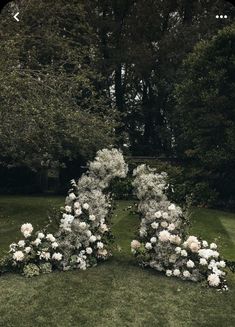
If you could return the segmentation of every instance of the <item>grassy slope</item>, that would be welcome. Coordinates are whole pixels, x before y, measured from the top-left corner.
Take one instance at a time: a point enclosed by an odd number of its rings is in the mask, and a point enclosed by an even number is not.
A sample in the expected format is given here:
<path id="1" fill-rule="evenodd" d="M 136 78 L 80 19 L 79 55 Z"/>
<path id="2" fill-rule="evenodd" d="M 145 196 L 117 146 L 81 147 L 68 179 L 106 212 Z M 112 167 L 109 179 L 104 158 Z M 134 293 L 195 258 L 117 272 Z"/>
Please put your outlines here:
<path id="1" fill-rule="evenodd" d="M 8 327 L 55 326 L 67 327 L 72 326 L 100 327 L 119 326 L 144 326 L 148 327 L 155 326 L 179 327 L 183 326 L 228 327 L 235 327 L 235 276 L 230 274 L 228 280 L 230 287 L 230 292 L 221 294 L 212 289 L 205 288 L 201 285 L 166 277 L 152 270 L 142 269 L 136 265 L 129 251 L 129 244 L 138 226 L 138 219 L 123 208 L 128 206 L 128 202 L 119 202 L 113 218 L 113 230 L 118 244 L 113 257 L 107 262 L 86 271 L 58 272 L 29 279 L 14 275 L 5 275 L 0 278 L 0 326 Z M 15 237 L 17 228 L 19 228 L 22 222 L 31 221 L 40 225 L 44 220 L 49 205 L 60 206 L 64 200 L 60 198 L 26 198 L 0 197 L 0 249 L 4 249 Z M 216 238 L 218 243 L 223 246 L 223 254 L 230 259 L 235 259 L 235 246 L 232 240 L 235 227 L 235 215 L 212 210 L 195 209 L 192 216 L 192 231 L 211 241 Z"/>

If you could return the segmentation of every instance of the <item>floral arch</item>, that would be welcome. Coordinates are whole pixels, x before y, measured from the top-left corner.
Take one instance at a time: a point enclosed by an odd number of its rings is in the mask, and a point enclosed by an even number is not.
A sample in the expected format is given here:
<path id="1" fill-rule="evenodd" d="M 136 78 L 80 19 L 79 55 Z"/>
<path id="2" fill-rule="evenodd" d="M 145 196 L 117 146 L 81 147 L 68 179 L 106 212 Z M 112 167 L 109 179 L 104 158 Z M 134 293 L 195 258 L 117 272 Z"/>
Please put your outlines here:
<path id="1" fill-rule="evenodd" d="M 29 223 L 23 224 L 21 229 L 24 239 L 10 245 L 9 255 L 2 260 L 1 272 L 14 269 L 28 277 L 50 272 L 54 269 L 66 270 L 73 269 L 84 269 L 96 265 L 98 261 L 107 259 L 111 255 L 110 246 L 111 235 L 108 223 L 112 208 L 112 200 L 110 194 L 106 192 L 111 181 L 115 178 L 126 178 L 128 167 L 121 152 L 116 149 L 104 149 L 97 152 L 95 159 L 88 164 L 88 171 L 76 182 L 72 180 L 70 189 L 66 198 L 58 232 L 53 235 L 45 230 L 33 233 L 33 226 Z M 139 203 L 138 208 L 141 218 L 139 238 L 131 242 L 131 250 L 142 266 L 149 266 L 170 276 L 179 277 L 186 280 L 197 281 L 206 280 L 210 286 L 219 287 L 224 290 L 228 290 L 224 278 L 225 261 L 221 260 L 215 243 L 208 244 L 205 240 L 201 240 L 194 236 L 185 236 L 186 221 L 185 214 L 180 207 L 168 200 L 166 193 L 167 187 L 167 173 L 159 174 L 145 165 L 141 165 L 133 171 L 134 179 L 133 184 Z"/>

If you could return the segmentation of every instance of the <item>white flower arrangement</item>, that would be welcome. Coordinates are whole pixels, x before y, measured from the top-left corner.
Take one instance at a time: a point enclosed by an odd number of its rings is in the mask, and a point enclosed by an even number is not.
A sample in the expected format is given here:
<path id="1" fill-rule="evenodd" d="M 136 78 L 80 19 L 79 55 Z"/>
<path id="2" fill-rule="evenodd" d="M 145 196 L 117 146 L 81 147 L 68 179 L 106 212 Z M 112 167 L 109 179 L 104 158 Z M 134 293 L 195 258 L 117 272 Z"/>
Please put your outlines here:
<path id="1" fill-rule="evenodd" d="M 110 194 L 105 194 L 105 190 L 109 185 L 112 179 L 116 177 L 123 178 L 126 176 L 128 168 L 124 160 L 122 153 L 116 149 L 104 149 L 97 152 L 96 159 L 88 164 L 88 170 L 76 183 L 73 179 L 71 182 L 71 187 L 66 198 L 58 235 L 58 242 L 60 247 L 64 253 L 62 261 L 64 269 L 76 268 L 79 269 L 85 269 L 96 264 L 98 259 L 107 259 L 112 253 L 108 250 L 110 235 L 110 229 L 107 223 L 106 219 L 112 208 Z"/>
<path id="2" fill-rule="evenodd" d="M 220 286 L 222 290 L 227 290 L 224 280 L 225 273 L 222 269 L 226 266 L 225 262 L 221 260 L 215 243 L 208 244 L 205 240 L 200 240 L 195 236 L 192 235 L 183 240 L 182 237 L 185 227 L 183 223 L 184 218 L 182 209 L 174 203 L 171 203 L 166 196 L 166 191 L 168 186 L 166 173 L 159 174 L 145 165 L 140 165 L 133 172 L 135 179 L 133 183 L 136 195 L 139 200 L 138 210 L 142 217 L 139 230 L 140 240 L 134 240 L 131 244 L 132 251 L 135 256 L 140 256 L 141 263 L 145 266 L 149 266 L 160 271 L 164 271 L 167 277 L 173 276 L 194 281 L 206 279 L 209 285 L 215 287 Z M 145 249 L 146 259 L 143 259 L 143 248 Z"/>
<path id="3" fill-rule="evenodd" d="M 40 232 L 33 236 L 33 226 L 29 223 L 21 225 L 21 231 L 25 239 L 10 245 L 9 256 L 11 264 L 29 276 L 38 275 L 40 271 L 40 264 L 47 264 L 47 271 L 57 268 L 65 270 L 75 268 L 84 270 L 91 266 L 96 264 L 99 259 L 105 260 L 112 254 L 108 248 L 109 228 L 106 220 L 111 210 L 110 195 L 104 192 L 113 178 L 125 178 L 128 169 L 121 152 L 116 149 L 106 149 L 98 151 L 94 161 L 89 163 L 88 173 L 82 175 L 78 182 L 72 181 L 72 188 L 68 191 L 58 233 L 54 235 Z M 168 277 L 173 276 L 194 281 L 206 279 L 209 285 L 227 290 L 224 280 L 226 263 L 221 259 L 215 243 L 208 244 L 206 240 L 200 240 L 195 236 L 189 236 L 185 241 L 183 239 L 185 224 L 182 209 L 167 199 L 166 192 L 168 186 L 166 173 L 159 174 L 144 165 L 140 165 L 133 172 L 135 179 L 133 183 L 139 202 L 138 209 L 142 217 L 139 232 L 141 240 L 132 240 L 131 249 L 136 256 L 141 255 L 142 264 L 164 272 Z M 146 253 L 146 260 L 142 259 Z"/>

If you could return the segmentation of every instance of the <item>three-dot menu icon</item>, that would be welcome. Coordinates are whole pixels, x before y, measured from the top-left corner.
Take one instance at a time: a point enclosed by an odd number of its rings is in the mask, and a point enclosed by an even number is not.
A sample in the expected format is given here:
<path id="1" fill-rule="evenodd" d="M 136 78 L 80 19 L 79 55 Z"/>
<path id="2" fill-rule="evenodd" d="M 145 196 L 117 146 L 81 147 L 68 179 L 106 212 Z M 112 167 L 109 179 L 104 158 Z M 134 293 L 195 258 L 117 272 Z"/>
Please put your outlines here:
<path id="1" fill-rule="evenodd" d="M 226 19 L 229 17 L 226 15 L 216 15 L 216 17 L 215 15 L 216 19 Z"/>

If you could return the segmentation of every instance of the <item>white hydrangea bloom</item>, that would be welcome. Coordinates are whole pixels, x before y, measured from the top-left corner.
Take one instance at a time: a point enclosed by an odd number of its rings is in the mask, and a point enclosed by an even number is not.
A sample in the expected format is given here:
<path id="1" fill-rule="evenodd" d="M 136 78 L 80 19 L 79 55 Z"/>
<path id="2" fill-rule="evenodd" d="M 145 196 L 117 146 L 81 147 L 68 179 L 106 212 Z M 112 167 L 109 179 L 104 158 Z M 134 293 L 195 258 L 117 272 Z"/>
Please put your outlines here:
<path id="1" fill-rule="evenodd" d="M 19 261 L 20 262 L 24 260 L 24 253 L 21 251 L 17 251 L 13 254 L 13 258 L 15 261 Z"/>
<path id="2" fill-rule="evenodd" d="M 214 273 L 209 275 L 207 280 L 208 280 L 209 285 L 213 287 L 217 287 L 220 283 L 220 279 L 218 275 Z"/>
<path id="3" fill-rule="evenodd" d="M 47 234 L 46 237 L 47 240 L 53 243 L 54 242 L 56 241 L 55 236 L 54 238 L 53 234 Z"/>
<path id="4" fill-rule="evenodd" d="M 162 242 L 168 242 L 170 238 L 171 234 L 166 230 L 161 230 L 163 231 L 159 232 L 159 240 Z"/>
<path id="5" fill-rule="evenodd" d="M 25 238 L 29 237 L 29 235 L 30 237 L 33 231 L 33 227 L 31 223 L 26 223 L 21 226 L 21 231 Z"/>
<path id="6" fill-rule="evenodd" d="M 188 255 L 187 251 L 185 250 L 181 250 L 181 256 L 183 257 L 187 257 Z"/>
<path id="7" fill-rule="evenodd" d="M 52 244 L 52 248 L 55 249 L 59 246 L 57 242 L 53 242 Z"/>
<path id="8" fill-rule="evenodd" d="M 151 250 L 152 248 L 152 244 L 149 242 L 148 241 L 145 245 L 145 247 L 147 250 Z"/>
<path id="9" fill-rule="evenodd" d="M 180 274 L 180 270 L 178 269 L 174 269 L 173 274 L 174 276 L 178 277 Z"/>
<path id="10" fill-rule="evenodd" d="M 52 256 L 52 260 L 53 259 L 57 261 L 61 261 L 62 259 L 62 254 L 58 252 L 56 254 L 55 252 Z"/>
<path id="11" fill-rule="evenodd" d="M 195 265 L 193 261 L 192 260 L 188 260 L 187 263 L 187 267 L 189 268 L 193 268 Z"/>
<path id="12" fill-rule="evenodd" d="M 166 276 L 170 277 L 171 275 L 172 277 L 172 270 L 166 270 Z"/>
<path id="13" fill-rule="evenodd" d="M 87 247 L 86 249 L 86 253 L 89 254 L 91 254 L 93 251 L 91 247 Z"/>
<path id="14" fill-rule="evenodd" d="M 24 240 L 20 240 L 18 243 L 18 246 L 22 248 L 25 247 L 25 241 Z"/>
<path id="15" fill-rule="evenodd" d="M 186 271 L 183 271 L 183 275 L 185 278 L 189 278 L 191 275 L 191 274 L 188 270 L 184 270 Z"/>
<path id="16" fill-rule="evenodd" d="M 154 221 L 151 225 L 151 226 L 153 229 L 157 229 L 159 225 L 159 223 L 155 222 Z"/>
<path id="17" fill-rule="evenodd" d="M 89 204 L 88 203 L 84 203 L 83 206 L 84 209 L 87 210 L 89 209 Z"/>
<path id="18" fill-rule="evenodd" d="M 25 253 L 29 254 L 31 251 L 32 249 L 29 245 L 27 248 L 26 246 L 24 250 L 25 252 Z"/>
<path id="19" fill-rule="evenodd" d="M 37 245 L 41 244 L 41 239 L 37 238 L 36 240 L 31 243 L 34 244 L 35 246 L 39 246 Z"/>
<path id="20" fill-rule="evenodd" d="M 45 237 L 44 233 L 40 232 L 39 232 L 37 236 L 39 239 L 43 239 Z"/>
<path id="21" fill-rule="evenodd" d="M 103 242 L 97 242 L 97 248 L 99 249 L 103 249 L 104 245 Z"/>
<path id="22" fill-rule="evenodd" d="M 200 265 L 204 266 L 208 265 L 208 263 L 206 259 L 204 258 L 200 258 L 200 262 L 199 260 Z"/>
<path id="23" fill-rule="evenodd" d="M 217 249 L 217 245 L 215 243 L 211 243 L 210 245 L 210 249 L 214 250 Z"/>

